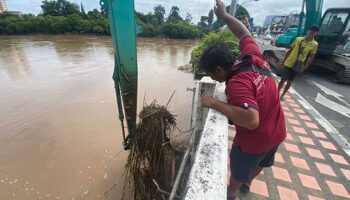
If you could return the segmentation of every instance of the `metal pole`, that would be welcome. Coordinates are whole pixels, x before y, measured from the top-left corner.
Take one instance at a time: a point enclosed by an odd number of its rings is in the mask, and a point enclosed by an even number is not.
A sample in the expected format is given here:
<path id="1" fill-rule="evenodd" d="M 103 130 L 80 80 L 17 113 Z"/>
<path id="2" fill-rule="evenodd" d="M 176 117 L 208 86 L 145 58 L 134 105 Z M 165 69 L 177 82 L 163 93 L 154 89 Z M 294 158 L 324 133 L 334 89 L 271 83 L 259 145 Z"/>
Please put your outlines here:
<path id="1" fill-rule="evenodd" d="M 305 1 L 306 0 L 303 0 L 302 7 L 299 18 L 299 23 L 297 33 L 299 37 L 301 35 L 301 31 L 303 23 L 303 19 L 305 15 L 304 11 Z"/>
<path id="2" fill-rule="evenodd" d="M 301 12 L 305 11 L 304 10 L 305 2 L 305 0 L 303 0 Z"/>
<path id="3" fill-rule="evenodd" d="M 193 113 L 194 104 L 196 88 L 191 88 L 193 89 L 188 88 L 187 91 L 189 90 L 193 92 L 192 105 L 192 111 L 191 116 L 190 129 L 191 137 L 185 153 L 180 167 L 178 173 L 172 190 L 170 195 L 169 200 L 173 200 L 176 195 L 176 194 L 180 180 L 184 171 L 185 165 L 187 161 L 191 149 L 192 149 L 194 142 L 194 134 L 192 129 Z"/>
<path id="4" fill-rule="evenodd" d="M 187 91 L 192 91 L 193 95 L 192 101 L 191 114 L 190 129 L 190 131 L 192 131 L 193 117 L 194 105 L 195 97 L 196 87 L 192 88 L 187 88 Z"/>
<path id="5" fill-rule="evenodd" d="M 235 16 L 237 4 L 238 0 L 232 0 L 231 3 L 230 10 L 229 14 L 234 17 Z"/>

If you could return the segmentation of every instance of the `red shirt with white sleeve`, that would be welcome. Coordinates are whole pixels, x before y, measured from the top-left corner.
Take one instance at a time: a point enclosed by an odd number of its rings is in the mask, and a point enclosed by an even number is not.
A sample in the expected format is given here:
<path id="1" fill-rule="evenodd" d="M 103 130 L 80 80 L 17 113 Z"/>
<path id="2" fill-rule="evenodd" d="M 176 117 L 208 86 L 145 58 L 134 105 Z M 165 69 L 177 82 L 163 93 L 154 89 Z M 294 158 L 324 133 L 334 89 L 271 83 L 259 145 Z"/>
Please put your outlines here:
<path id="1" fill-rule="evenodd" d="M 254 130 L 250 130 L 236 124 L 236 135 L 233 142 L 234 147 L 241 146 L 242 152 L 256 154 L 266 152 L 283 142 L 286 137 L 286 129 L 284 112 L 283 112 L 279 98 L 279 95 L 275 80 L 271 77 L 265 76 L 254 72 L 246 71 L 237 74 L 227 81 L 226 86 L 226 91 L 228 103 L 237 106 L 247 109 L 256 109 L 259 113 L 259 124 L 258 128 Z M 235 66 L 232 70 L 234 70 L 241 66 L 249 65 L 253 65 L 259 68 L 263 68 L 270 69 L 269 65 L 261 53 L 253 38 L 249 36 L 244 38 L 240 41 L 239 47 L 242 55 L 239 59 L 240 63 Z"/>

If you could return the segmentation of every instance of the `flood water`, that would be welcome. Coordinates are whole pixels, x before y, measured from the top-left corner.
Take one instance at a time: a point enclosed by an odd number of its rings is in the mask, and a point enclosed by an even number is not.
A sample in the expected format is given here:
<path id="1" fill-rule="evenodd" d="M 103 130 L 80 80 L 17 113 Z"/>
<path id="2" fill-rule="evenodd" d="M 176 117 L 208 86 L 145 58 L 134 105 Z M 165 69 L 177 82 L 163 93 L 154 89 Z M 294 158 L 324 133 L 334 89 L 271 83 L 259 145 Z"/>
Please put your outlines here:
<path id="1" fill-rule="evenodd" d="M 36 36 L 0 36 L 0 195 L 0 199 L 13 199 L 17 200 L 30 199 L 120 199 L 124 183 L 122 176 L 127 153 L 122 150 L 122 138 L 112 77 L 114 63 L 112 42 L 110 37 L 96 36 Z M 178 66 L 188 63 L 191 50 L 199 45 L 199 41 L 140 38 L 138 42 L 138 111 L 142 106 L 145 94 L 146 104 L 155 99 L 161 104 L 166 104 L 172 92 L 177 90 L 170 104 L 170 110 L 177 115 L 178 126 L 184 130 L 189 129 L 191 109 L 192 93 L 185 90 L 189 87 L 194 87 L 192 75 L 177 70 Z M 116 184 L 115 188 L 105 195 L 105 192 Z"/>

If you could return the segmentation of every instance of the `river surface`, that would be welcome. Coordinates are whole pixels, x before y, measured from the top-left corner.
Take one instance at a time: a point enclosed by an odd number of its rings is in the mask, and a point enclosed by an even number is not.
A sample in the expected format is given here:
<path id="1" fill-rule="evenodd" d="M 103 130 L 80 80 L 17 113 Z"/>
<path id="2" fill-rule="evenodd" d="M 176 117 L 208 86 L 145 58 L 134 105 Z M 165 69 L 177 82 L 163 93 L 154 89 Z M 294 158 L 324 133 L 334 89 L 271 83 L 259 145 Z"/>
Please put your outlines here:
<path id="1" fill-rule="evenodd" d="M 114 64 L 113 47 L 110 37 L 96 36 L 35 36 L 0 36 L 0 195 L 0 199 L 28 200 L 33 199 L 121 199 L 124 182 L 122 178 L 127 152 L 123 151 L 121 128 L 119 120 L 112 76 Z M 138 111 L 142 107 L 144 96 L 147 104 L 156 99 L 159 104 L 166 104 L 172 92 L 177 90 L 170 104 L 170 110 L 177 115 L 178 126 L 183 130 L 189 129 L 191 109 L 192 93 L 185 90 L 189 87 L 194 87 L 192 75 L 177 70 L 178 66 L 188 63 L 191 50 L 201 42 L 193 40 L 176 40 L 148 38 L 141 38 L 137 40 L 138 52 Z M 105 194 L 114 184 L 113 190 Z"/>

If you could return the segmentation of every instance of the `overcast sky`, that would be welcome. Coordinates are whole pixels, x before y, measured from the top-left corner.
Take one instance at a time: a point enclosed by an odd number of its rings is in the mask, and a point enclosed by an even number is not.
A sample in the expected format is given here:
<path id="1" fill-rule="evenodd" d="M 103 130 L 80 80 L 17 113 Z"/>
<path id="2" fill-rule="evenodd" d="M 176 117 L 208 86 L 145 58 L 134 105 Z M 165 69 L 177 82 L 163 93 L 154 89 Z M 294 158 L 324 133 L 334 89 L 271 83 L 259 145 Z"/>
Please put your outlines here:
<path id="1" fill-rule="evenodd" d="M 215 0 L 135 0 L 135 7 L 137 11 L 145 13 L 152 11 L 155 6 L 159 4 L 164 5 L 167 15 L 173 5 L 179 7 L 181 16 L 185 17 L 187 12 L 191 14 L 193 18 L 193 22 L 197 23 L 202 15 L 207 15 L 209 11 L 214 5 Z M 239 0 L 239 3 L 243 3 L 243 6 L 246 7 L 250 14 L 254 19 L 254 24 L 262 25 L 266 16 L 271 15 L 279 15 L 288 14 L 293 11 L 297 11 L 300 12 L 302 0 L 260 0 L 257 2 L 244 2 L 252 0 Z M 41 10 L 40 6 L 42 0 L 6 0 L 9 10 L 16 10 L 21 11 L 24 13 L 29 13 L 38 14 Z M 350 0 L 324 0 L 323 10 L 324 12 L 327 8 L 338 7 L 350 7 Z M 86 11 L 96 8 L 100 8 L 98 0 L 69 0 L 78 4 L 82 3 Z M 230 4 L 231 0 L 222 0 L 226 5 Z"/>

